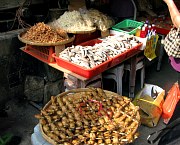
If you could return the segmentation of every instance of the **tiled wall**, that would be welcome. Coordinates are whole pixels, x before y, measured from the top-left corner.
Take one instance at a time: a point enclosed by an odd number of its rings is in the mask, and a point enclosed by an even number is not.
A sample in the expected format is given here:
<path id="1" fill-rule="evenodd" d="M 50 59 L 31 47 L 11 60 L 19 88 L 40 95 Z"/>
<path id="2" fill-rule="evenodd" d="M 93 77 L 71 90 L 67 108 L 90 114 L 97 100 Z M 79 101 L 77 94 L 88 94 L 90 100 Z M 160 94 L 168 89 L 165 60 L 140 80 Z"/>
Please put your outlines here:
<path id="1" fill-rule="evenodd" d="M 22 57 L 19 57 L 20 53 L 18 49 L 22 44 L 18 41 L 17 36 L 17 34 L 21 31 L 20 30 L 9 32 L 4 33 L 0 33 L 0 84 L 1 90 L 5 90 L 1 92 L 0 106 L 2 100 L 7 100 L 11 97 L 16 96 L 14 95 L 19 95 L 22 89 L 22 87 L 20 87 L 20 76 L 19 72 L 21 65 L 21 60 L 20 58 Z"/>
<path id="2" fill-rule="evenodd" d="M 27 76 L 29 76 L 33 78 L 37 76 L 38 77 L 39 77 L 46 82 L 45 83 L 42 89 L 44 90 L 42 95 L 37 96 L 42 98 L 45 97 L 46 102 L 49 100 L 51 95 L 56 95 L 63 91 L 63 73 L 46 65 L 42 62 L 20 50 L 21 47 L 25 46 L 25 44 L 21 43 L 18 39 L 17 35 L 23 31 L 22 29 L 19 29 L 15 30 L 2 33 L 0 33 L 0 109 L 1 109 L 2 104 L 6 104 L 4 102 L 11 98 L 18 97 L 27 97 L 27 99 L 31 100 L 31 99 L 36 96 L 30 95 L 28 96 L 24 93 L 25 89 L 25 84 L 29 85 L 25 83 Z M 48 86 L 56 86 L 54 87 L 46 87 Z M 30 84 L 33 82 L 29 82 Z M 30 94 L 32 94 L 33 90 Z M 36 91 L 38 91 L 37 88 Z M 43 99 L 38 99 L 41 100 Z"/>

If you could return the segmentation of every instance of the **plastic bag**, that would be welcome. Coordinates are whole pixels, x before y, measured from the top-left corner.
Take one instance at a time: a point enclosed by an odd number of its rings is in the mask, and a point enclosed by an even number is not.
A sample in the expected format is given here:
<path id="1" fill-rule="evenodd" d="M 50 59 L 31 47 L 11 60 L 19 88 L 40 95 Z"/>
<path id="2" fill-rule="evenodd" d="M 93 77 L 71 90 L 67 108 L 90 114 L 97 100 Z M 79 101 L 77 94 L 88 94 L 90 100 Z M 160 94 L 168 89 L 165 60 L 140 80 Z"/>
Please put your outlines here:
<path id="1" fill-rule="evenodd" d="M 155 127 L 157 125 L 162 113 L 162 106 L 164 102 L 165 90 L 155 85 L 147 84 L 145 84 L 144 88 L 138 93 L 133 101 L 133 103 L 137 106 L 139 106 L 140 110 L 139 110 L 141 118 L 141 123 L 144 125 L 151 127 Z"/>
<path id="2" fill-rule="evenodd" d="M 144 50 L 144 54 L 150 61 L 154 59 L 155 57 L 156 59 L 156 54 L 155 53 L 156 47 L 158 40 L 159 36 L 156 34 L 155 36 L 151 36 L 150 39 L 147 39 L 146 46 Z"/>
<path id="3" fill-rule="evenodd" d="M 148 136 L 147 140 L 149 144 L 153 144 L 157 142 L 158 140 L 158 145 L 179 145 L 180 141 L 180 118 L 178 118 L 169 124 L 164 128 L 160 130 L 156 131 L 152 133 Z"/>
<path id="4" fill-rule="evenodd" d="M 114 22 L 112 18 L 107 15 L 106 15 L 99 11 L 95 9 L 90 9 L 88 12 L 89 17 L 91 18 L 98 30 L 105 31 L 112 27 L 114 24 Z"/>

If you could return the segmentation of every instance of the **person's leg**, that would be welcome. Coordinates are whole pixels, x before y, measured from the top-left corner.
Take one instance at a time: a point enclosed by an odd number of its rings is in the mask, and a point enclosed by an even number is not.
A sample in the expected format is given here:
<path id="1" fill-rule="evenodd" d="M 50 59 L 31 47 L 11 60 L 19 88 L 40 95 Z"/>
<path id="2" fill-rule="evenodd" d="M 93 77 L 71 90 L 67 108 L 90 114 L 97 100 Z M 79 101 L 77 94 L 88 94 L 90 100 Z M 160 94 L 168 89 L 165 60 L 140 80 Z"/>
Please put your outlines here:
<path id="1" fill-rule="evenodd" d="M 177 77 L 178 78 L 177 81 L 178 81 L 178 85 L 179 85 L 179 93 L 178 92 L 179 100 L 180 100 L 180 72 L 177 72 Z M 179 101 L 180 102 L 180 101 Z M 179 104 L 180 104 L 180 103 Z"/>
<path id="2" fill-rule="evenodd" d="M 177 72 L 178 78 L 177 76 L 178 80 L 177 79 L 179 85 L 180 87 L 180 72 Z"/>

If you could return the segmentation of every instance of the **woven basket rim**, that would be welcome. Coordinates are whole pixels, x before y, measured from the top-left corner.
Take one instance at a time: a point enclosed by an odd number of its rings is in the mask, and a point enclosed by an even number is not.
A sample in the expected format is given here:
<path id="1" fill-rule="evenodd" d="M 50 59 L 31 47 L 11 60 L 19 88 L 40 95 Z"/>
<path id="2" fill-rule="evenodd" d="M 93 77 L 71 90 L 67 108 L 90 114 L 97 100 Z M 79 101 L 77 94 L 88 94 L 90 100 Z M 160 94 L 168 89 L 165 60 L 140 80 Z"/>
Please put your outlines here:
<path id="1" fill-rule="evenodd" d="M 54 97 L 63 97 L 69 95 L 67 94 L 78 93 L 83 92 L 94 91 L 88 88 L 79 88 L 77 89 L 73 89 L 62 93 L 57 95 L 57 96 Z M 42 135 L 47 141 L 53 145 L 60 145 L 58 144 L 52 139 L 45 134 L 42 127 L 41 123 L 39 123 L 40 125 L 40 130 L 42 134 Z M 138 111 L 137 113 L 137 118 L 136 118 L 139 123 L 133 131 L 132 134 L 135 134 L 137 130 L 139 125 L 140 125 L 140 115 Z M 117 96 L 119 97 L 121 96 L 118 94 L 107 90 L 103 90 L 106 94 L 107 96 L 107 94 L 111 95 L 115 95 L 117 98 Z M 45 109 L 51 105 L 51 100 L 43 107 L 43 111 Z M 135 109 L 136 107 L 131 101 L 130 103 L 133 107 L 134 106 Z M 126 96 L 122 96 L 120 97 L 125 97 Z"/>
<path id="2" fill-rule="evenodd" d="M 75 37 L 75 36 L 74 34 L 71 38 L 70 36 L 69 39 L 65 39 L 61 41 L 54 43 L 40 43 L 27 40 L 23 38 L 22 39 L 22 35 L 26 33 L 28 31 L 25 31 L 23 32 L 18 35 L 18 39 L 22 42 L 26 44 L 38 46 L 52 46 L 63 45 L 71 42 L 74 41 Z"/>
<path id="3" fill-rule="evenodd" d="M 94 28 L 91 30 L 83 31 L 79 31 L 67 30 L 69 29 L 65 30 L 67 33 L 78 34 L 85 34 L 92 33 L 96 31 L 96 27 L 92 27 Z"/>

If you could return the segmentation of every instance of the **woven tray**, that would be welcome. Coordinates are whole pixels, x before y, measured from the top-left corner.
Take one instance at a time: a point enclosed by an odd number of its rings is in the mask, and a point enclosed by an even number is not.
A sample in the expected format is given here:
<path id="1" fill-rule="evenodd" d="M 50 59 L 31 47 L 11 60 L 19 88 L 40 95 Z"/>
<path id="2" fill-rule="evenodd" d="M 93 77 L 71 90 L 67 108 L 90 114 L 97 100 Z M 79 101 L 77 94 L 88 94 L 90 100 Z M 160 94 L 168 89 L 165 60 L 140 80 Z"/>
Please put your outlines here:
<path id="1" fill-rule="evenodd" d="M 72 42 L 75 38 L 75 36 L 74 35 L 69 37 L 69 39 L 65 39 L 61 41 L 54 43 L 43 43 L 33 42 L 22 38 L 22 34 L 23 36 L 26 32 L 27 31 L 23 32 L 18 35 L 18 39 L 22 42 L 26 44 L 38 46 L 53 46 L 62 45 Z"/>
<path id="2" fill-rule="evenodd" d="M 80 89 L 76 89 L 65 92 L 51 98 L 51 101 L 48 102 L 41 111 L 41 115 L 35 117 L 40 119 L 40 128 L 42 135 L 47 141 L 53 145 L 64 144 L 70 145 L 77 144 L 100 144 L 100 142 L 107 144 L 127 144 L 133 142 L 136 137 L 137 139 L 137 129 L 140 124 L 140 116 L 138 110 L 138 108 L 133 105 L 127 97 L 119 96 L 118 94 L 108 91 L 100 89 L 94 88 L 84 88 Z M 57 119 L 56 113 L 63 117 Z M 55 131 L 50 131 L 53 127 Z M 51 122 L 47 123 L 49 119 Z M 47 126 L 50 130 L 46 129 Z M 66 122 L 70 121 L 66 125 Z M 67 120 L 63 119 L 68 118 Z M 47 115 L 51 113 L 51 115 Z"/>
<path id="3" fill-rule="evenodd" d="M 92 33 L 96 31 L 96 28 L 94 28 L 96 27 L 92 28 L 92 30 L 82 31 L 76 31 L 70 30 L 66 30 L 67 33 L 78 34 L 83 34 Z"/>

